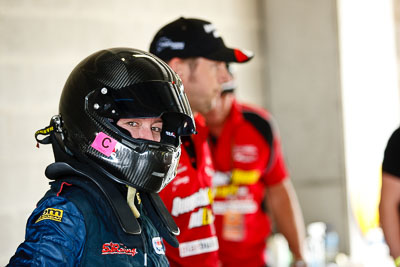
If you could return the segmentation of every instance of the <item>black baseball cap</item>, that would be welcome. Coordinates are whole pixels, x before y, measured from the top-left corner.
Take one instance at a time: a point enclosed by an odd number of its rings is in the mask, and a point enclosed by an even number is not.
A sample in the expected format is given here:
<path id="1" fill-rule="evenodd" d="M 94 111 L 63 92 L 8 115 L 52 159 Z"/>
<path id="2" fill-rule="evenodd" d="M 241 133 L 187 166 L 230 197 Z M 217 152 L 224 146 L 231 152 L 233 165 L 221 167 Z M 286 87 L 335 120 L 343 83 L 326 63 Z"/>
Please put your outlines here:
<path id="1" fill-rule="evenodd" d="M 150 52 L 165 61 L 167 61 L 175 57 L 181 58 L 202 57 L 213 60 L 227 62 L 234 62 L 241 63 L 249 61 L 254 55 L 252 52 L 235 48 L 230 48 L 225 45 L 214 25 L 210 22 L 200 19 L 179 17 L 180 18 L 166 25 L 158 31 L 150 45 Z"/>

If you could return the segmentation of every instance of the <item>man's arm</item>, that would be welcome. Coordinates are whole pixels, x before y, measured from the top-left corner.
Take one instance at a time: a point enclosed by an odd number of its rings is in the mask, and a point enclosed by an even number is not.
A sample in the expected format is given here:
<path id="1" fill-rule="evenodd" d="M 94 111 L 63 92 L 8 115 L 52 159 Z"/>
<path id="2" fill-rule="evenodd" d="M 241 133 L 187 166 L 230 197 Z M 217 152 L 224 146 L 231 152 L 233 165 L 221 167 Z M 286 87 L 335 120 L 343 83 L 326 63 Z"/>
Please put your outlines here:
<path id="1" fill-rule="evenodd" d="M 385 238 L 390 250 L 390 255 L 395 259 L 400 256 L 400 217 L 399 213 L 400 197 L 400 177 L 395 176 L 385 172 L 382 172 L 382 179 L 381 198 L 379 206 L 380 220 L 381 226 L 383 230 Z"/>
<path id="2" fill-rule="evenodd" d="M 86 230 L 83 216 L 74 204 L 61 197 L 50 197 L 34 210 L 27 223 L 25 241 L 19 245 L 14 256 L 10 259 L 9 266 L 75 266 L 79 264 L 85 242 Z"/>
<path id="3" fill-rule="evenodd" d="M 297 197 L 290 179 L 285 179 L 284 181 L 276 185 L 267 188 L 267 204 L 271 211 L 274 219 L 280 232 L 284 235 L 287 240 L 295 260 L 304 260 L 303 246 L 305 238 L 305 228 L 301 210 L 298 202 Z"/>

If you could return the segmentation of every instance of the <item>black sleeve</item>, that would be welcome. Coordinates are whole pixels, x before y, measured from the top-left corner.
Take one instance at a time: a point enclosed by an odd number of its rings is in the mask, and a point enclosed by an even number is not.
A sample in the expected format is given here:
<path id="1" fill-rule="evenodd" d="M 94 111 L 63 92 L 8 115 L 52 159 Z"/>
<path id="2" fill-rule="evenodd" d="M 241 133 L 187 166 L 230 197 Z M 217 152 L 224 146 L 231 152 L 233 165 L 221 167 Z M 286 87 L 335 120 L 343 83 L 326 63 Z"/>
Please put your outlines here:
<path id="1" fill-rule="evenodd" d="M 384 153 L 384 157 L 383 161 L 382 168 L 383 171 L 396 176 L 400 178 L 400 128 L 397 128 L 393 133 L 389 139 L 389 140 Z"/>

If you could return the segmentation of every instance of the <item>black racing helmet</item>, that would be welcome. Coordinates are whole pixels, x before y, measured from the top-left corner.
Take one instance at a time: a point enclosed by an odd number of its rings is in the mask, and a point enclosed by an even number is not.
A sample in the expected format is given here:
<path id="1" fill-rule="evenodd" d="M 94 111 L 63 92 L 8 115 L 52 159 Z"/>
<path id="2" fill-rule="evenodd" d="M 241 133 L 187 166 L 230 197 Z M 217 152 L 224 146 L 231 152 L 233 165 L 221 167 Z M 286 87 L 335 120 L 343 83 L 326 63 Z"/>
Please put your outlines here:
<path id="1" fill-rule="evenodd" d="M 157 192 L 164 188 L 175 176 L 180 154 L 180 136 L 195 133 L 195 126 L 192 113 L 180 79 L 174 71 L 164 62 L 150 53 L 130 48 L 113 48 L 94 53 L 79 63 L 72 72 L 67 80 L 62 93 L 59 106 L 61 121 L 62 138 L 58 138 L 64 150 L 78 159 L 85 162 L 103 172 L 109 177 L 118 182 L 149 192 Z M 163 123 L 160 142 L 132 138 L 127 131 L 117 126 L 117 121 L 121 118 L 148 118 L 161 116 Z"/>

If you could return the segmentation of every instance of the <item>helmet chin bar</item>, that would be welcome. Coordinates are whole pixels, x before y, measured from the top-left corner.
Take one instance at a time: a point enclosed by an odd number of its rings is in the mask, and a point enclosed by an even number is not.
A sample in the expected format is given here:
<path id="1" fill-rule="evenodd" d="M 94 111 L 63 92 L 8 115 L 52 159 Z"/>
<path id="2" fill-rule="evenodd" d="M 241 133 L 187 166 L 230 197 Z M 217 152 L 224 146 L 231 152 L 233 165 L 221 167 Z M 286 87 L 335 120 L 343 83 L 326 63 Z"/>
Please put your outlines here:
<path id="1" fill-rule="evenodd" d="M 97 148 L 92 146 L 88 146 L 86 154 L 89 159 L 95 162 L 97 166 L 103 170 L 106 175 L 116 181 L 139 189 L 148 192 L 159 192 L 175 177 L 181 151 L 179 147 L 158 143 L 151 141 L 143 142 L 137 145 L 136 149 L 132 149 L 132 142 L 123 139 L 121 142 L 116 141 L 112 154 L 107 155 Z M 139 142 L 142 140 L 135 140 Z"/>

